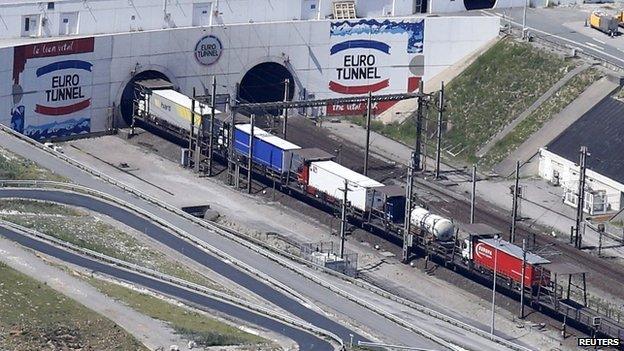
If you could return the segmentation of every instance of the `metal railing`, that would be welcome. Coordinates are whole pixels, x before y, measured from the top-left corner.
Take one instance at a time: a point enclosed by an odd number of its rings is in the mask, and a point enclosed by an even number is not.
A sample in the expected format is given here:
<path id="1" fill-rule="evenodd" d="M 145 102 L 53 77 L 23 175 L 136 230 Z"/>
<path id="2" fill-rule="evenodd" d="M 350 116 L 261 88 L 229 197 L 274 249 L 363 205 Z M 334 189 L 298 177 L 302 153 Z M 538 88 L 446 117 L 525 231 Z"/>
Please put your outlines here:
<path id="1" fill-rule="evenodd" d="M 395 295 L 369 283 L 349 277 L 340 273 L 314 264 L 282 250 L 270 246 L 260 240 L 218 224 L 207 222 L 192 216 L 174 207 L 140 191 L 124 183 L 120 182 L 69 157 L 44 146 L 40 143 L 5 126 L 0 124 L 0 129 L 68 163 L 109 183 L 190 221 L 238 243 L 258 253 L 316 283 L 392 321 L 450 349 L 457 350 L 463 350 L 457 346 L 382 309 L 372 306 L 369 301 L 355 296 L 340 289 L 330 282 L 324 280 L 292 263 L 293 261 L 345 280 L 359 287 L 367 290 L 379 296 L 413 309 L 419 312 L 516 351 L 528 351 L 529 349 L 483 330 L 436 311 L 418 303 Z M 53 185 L 72 190 L 85 189 L 93 194 L 106 198 L 115 198 L 110 195 L 91 189 L 77 185 L 47 181 L 30 181 L 31 186 L 36 184 L 46 186 Z M 174 227 L 170 226 L 184 234 L 184 238 L 201 247 L 208 244 Z M 163 220 L 128 203 L 128 207 L 145 215 L 160 224 Z M 28 185 L 29 181 L 0 181 L 0 186 L 11 185 Z M 239 262 L 234 258 L 222 252 L 223 257 L 234 262 Z M 290 289 L 285 289 L 297 296 L 302 296 Z M 115 199 L 123 204 L 123 200 Z M 275 281 L 269 277 L 270 281 Z"/>

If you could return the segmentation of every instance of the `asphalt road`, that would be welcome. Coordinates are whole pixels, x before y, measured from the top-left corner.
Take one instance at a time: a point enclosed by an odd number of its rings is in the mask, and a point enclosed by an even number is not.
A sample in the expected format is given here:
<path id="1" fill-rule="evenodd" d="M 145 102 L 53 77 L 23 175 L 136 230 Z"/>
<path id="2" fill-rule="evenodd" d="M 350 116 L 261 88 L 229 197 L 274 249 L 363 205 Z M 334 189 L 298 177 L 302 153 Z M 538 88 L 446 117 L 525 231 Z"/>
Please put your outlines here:
<path id="1" fill-rule="evenodd" d="M 350 333 L 354 335 L 354 340 L 369 341 L 354 331 L 305 306 L 290 296 L 279 291 L 274 288 L 214 256 L 209 254 L 190 243 L 181 239 L 145 218 L 127 210 L 99 200 L 83 195 L 58 191 L 23 189 L 16 190 L 0 189 L 0 198 L 19 198 L 34 199 L 59 203 L 86 208 L 92 211 L 106 215 L 135 229 L 190 258 L 239 285 L 244 287 L 294 315 L 318 327 L 342 336 L 343 340 L 349 340 Z"/>
<path id="2" fill-rule="evenodd" d="M 540 8 L 527 10 L 527 16 L 526 25 L 533 36 L 540 37 L 570 47 L 575 47 L 587 53 L 620 67 L 624 67 L 624 33 L 612 38 L 601 32 L 584 25 L 586 19 L 589 15 L 590 9 L 583 10 L 576 8 Z M 502 17 L 500 25 L 506 25 L 510 19 L 514 28 L 522 28 L 523 8 L 514 8 L 512 9 L 496 9 L 470 12 L 477 15 L 487 14 Z"/>
<path id="3" fill-rule="evenodd" d="M 14 153 L 37 163 L 41 166 L 70 179 L 75 183 L 103 192 L 134 205 L 161 218 L 166 221 L 218 249 L 259 270 L 277 280 L 311 300 L 329 309 L 338 316 L 332 319 L 350 320 L 359 327 L 384 341 L 390 341 L 395 344 L 406 345 L 425 348 L 441 348 L 438 344 L 412 331 L 408 330 L 368 309 L 333 292 L 329 289 L 319 285 L 274 261 L 252 250 L 226 238 L 217 233 L 193 223 L 175 214 L 137 197 L 113 185 L 104 182 L 64 162 L 33 146 L 4 133 L 0 133 L 0 146 Z M 338 330 L 330 330 L 345 340 L 349 340 L 351 332 L 342 328 Z M 368 296 L 366 292 L 362 292 L 362 296 Z"/>
<path id="4" fill-rule="evenodd" d="M 242 308 L 178 287 L 174 285 L 98 262 L 33 239 L 0 226 L 0 235 L 19 243 L 24 246 L 45 254 L 96 272 L 100 272 L 116 278 L 143 286 L 166 295 L 190 302 L 210 310 L 215 310 L 230 316 L 264 328 L 287 337 L 297 342 L 301 350 L 333 350 L 333 345 L 319 337 L 281 322 Z"/>

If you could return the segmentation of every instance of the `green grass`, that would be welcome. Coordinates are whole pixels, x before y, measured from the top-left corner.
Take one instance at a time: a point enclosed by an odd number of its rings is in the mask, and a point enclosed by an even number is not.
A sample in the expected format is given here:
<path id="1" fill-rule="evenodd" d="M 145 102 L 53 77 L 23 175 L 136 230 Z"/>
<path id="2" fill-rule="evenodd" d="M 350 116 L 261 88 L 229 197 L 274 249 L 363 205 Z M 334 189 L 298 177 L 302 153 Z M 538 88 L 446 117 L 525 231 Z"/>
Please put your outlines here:
<path id="1" fill-rule="evenodd" d="M 0 148 L 0 179 L 7 180 L 43 180 L 62 181 L 66 183 L 67 179 L 41 167 L 33 161 L 25 159 L 11 153 L 4 149 Z"/>
<path id="2" fill-rule="evenodd" d="M 268 345 L 268 341 L 258 336 L 243 331 L 218 320 L 210 318 L 200 313 L 170 303 L 150 295 L 141 293 L 119 285 L 91 278 L 90 283 L 107 295 L 123 302 L 133 309 L 151 317 L 167 322 L 176 332 L 184 337 L 194 341 L 201 347 L 232 345 Z"/>
<path id="3" fill-rule="evenodd" d="M 208 287 L 217 289 L 222 288 L 203 275 L 190 269 L 173 259 L 168 257 L 163 253 L 146 246 L 134 237 L 91 215 L 85 211 L 79 211 L 63 205 L 25 200 L 6 200 L 0 206 L 0 218 L 54 237 L 81 247 L 129 262 Z"/>
<path id="4" fill-rule="evenodd" d="M 504 159 L 534 133 L 536 132 L 556 114 L 562 110 L 581 94 L 586 89 L 594 82 L 603 76 L 601 72 L 595 69 L 588 69 L 570 80 L 558 91 L 546 101 L 535 111 L 519 124 L 508 134 L 502 139 L 497 142 L 494 146 L 480 161 L 481 166 L 488 168 L 492 167 Z"/>
<path id="5" fill-rule="evenodd" d="M 81 348 L 85 350 L 148 350 L 133 337 L 124 330 L 118 327 L 115 323 L 41 283 L 5 265 L 0 262 L 0 350 L 19 350 L 64 349 L 71 345 L 74 349 Z"/>
<path id="6" fill-rule="evenodd" d="M 534 48 L 531 44 L 518 42 L 511 39 L 504 39 L 496 44 L 477 59 L 469 67 L 446 86 L 445 93 L 446 106 L 445 119 L 451 127 L 444 137 L 444 145 L 455 153 L 462 150 L 457 156 L 460 161 L 476 162 L 475 151 L 535 101 L 570 70 L 574 67 L 574 64 L 547 52 Z M 415 140 L 415 122 L 409 118 L 403 122 L 384 125 L 379 122 L 372 123 L 373 130 L 412 146 Z M 434 131 L 437 113 L 432 107 L 429 112 L 429 132 Z M 363 118 L 356 118 L 355 122 L 363 126 Z M 437 105 L 434 100 L 431 105 Z"/>

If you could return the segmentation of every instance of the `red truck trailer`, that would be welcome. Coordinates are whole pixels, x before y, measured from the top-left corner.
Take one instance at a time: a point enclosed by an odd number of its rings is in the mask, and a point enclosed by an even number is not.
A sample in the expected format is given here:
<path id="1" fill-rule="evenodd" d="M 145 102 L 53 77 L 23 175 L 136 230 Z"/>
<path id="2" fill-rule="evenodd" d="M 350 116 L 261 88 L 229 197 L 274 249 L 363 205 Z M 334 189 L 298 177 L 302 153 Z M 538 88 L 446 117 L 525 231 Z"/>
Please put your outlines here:
<path id="1" fill-rule="evenodd" d="M 475 240 L 473 247 L 473 262 L 476 267 L 481 267 L 493 272 L 495 268 L 498 275 L 510 279 L 516 283 L 521 284 L 523 253 L 521 248 L 504 240 L 498 239 L 484 239 L 480 238 Z M 551 262 L 533 253 L 527 252 L 524 280 L 524 286 L 529 287 L 535 287 L 541 284 L 544 285 L 548 284 L 550 277 L 550 273 L 544 268 L 540 266 Z"/>

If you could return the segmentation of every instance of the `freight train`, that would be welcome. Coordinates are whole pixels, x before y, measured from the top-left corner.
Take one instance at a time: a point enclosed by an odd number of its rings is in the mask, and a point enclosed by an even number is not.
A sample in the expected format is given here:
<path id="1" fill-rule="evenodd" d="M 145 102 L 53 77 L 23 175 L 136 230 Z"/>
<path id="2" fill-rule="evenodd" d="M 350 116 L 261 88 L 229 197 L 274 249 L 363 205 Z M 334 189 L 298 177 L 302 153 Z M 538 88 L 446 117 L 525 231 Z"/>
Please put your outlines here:
<path id="1" fill-rule="evenodd" d="M 346 194 L 349 216 L 364 225 L 379 224 L 388 231 L 400 237 L 405 216 L 409 216 L 413 235 L 424 246 L 439 247 L 438 252 L 459 251 L 465 267 L 472 271 L 491 274 L 495 273 L 503 279 L 508 280 L 510 286 L 522 286 L 533 289 L 550 284 L 550 273 L 543 266 L 550 261 L 529 252 L 523 260 L 522 248 L 500 239 L 500 234 L 485 224 L 457 226 L 449 219 L 433 213 L 424 207 L 416 206 L 407 214 L 404 188 L 394 185 L 386 185 L 334 162 L 334 156 L 317 148 L 303 148 L 255 126 L 251 140 L 252 126 L 248 123 L 237 123 L 232 127 L 222 113 L 217 111 L 213 130 L 218 141 L 217 152 L 231 143 L 235 155 L 242 164 L 246 164 L 252 147 L 251 161 L 256 173 L 269 177 L 278 182 L 282 189 L 296 189 L 309 198 L 334 208 L 339 208 Z M 136 115 L 143 120 L 172 131 L 182 130 L 182 135 L 190 135 L 192 100 L 173 90 L 143 91 L 137 105 Z M 194 106 L 196 115 L 205 119 L 210 114 L 208 106 L 198 103 Z M 232 141 L 228 140 L 228 130 L 234 130 Z M 195 129 L 199 128 L 199 118 L 195 118 Z"/>

